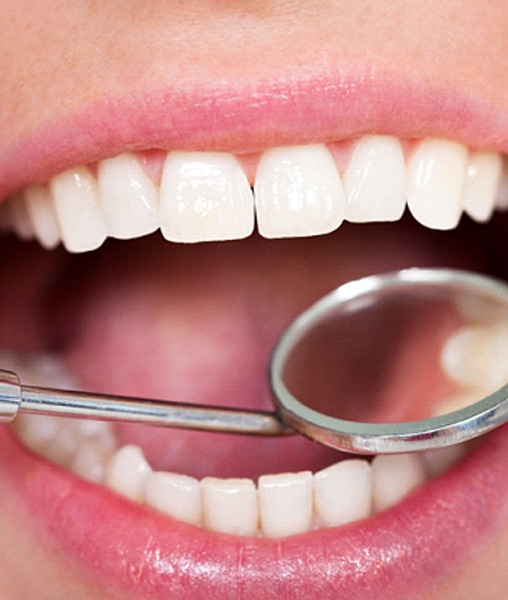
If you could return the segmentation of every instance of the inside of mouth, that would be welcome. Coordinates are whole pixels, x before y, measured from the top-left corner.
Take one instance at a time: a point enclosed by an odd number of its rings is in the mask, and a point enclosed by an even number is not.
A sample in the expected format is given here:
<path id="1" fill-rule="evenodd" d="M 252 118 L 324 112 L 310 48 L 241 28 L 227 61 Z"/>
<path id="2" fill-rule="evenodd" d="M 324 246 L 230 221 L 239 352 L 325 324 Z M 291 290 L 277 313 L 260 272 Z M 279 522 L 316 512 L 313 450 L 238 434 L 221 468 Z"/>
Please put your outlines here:
<path id="1" fill-rule="evenodd" d="M 196 403 L 266 409 L 272 408 L 267 372 L 270 353 L 280 333 L 303 309 L 343 282 L 371 274 L 414 266 L 440 266 L 474 270 L 505 278 L 503 237 L 507 224 L 506 215 L 500 214 L 486 227 L 464 220 L 456 231 L 444 233 L 426 230 L 406 218 L 394 224 L 344 225 L 338 232 L 325 236 L 292 240 L 265 240 L 255 236 L 243 241 L 187 245 L 169 244 L 156 235 L 127 242 L 108 241 L 103 248 L 90 254 L 71 256 L 59 250 L 47 252 L 34 245 L 3 239 L 1 276 L 9 294 L 0 295 L 0 329 L 3 347 L 19 351 L 57 352 L 85 390 Z M 298 436 L 284 439 L 262 439 L 231 435 L 157 429 L 122 424 L 118 428 L 119 442 L 140 444 L 153 468 L 204 476 L 255 478 L 266 472 L 316 470 L 337 461 L 337 453 Z M 363 402 L 353 408 L 357 420 L 384 420 L 407 412 L 407 399 L 400 391 L 406 386 L 405 375 L 398 372 L 395 392 L 376 406 Z M 417 327 L 404 343 L 410 356 L 421 350 L 421 328 Z M 420 383 L 412 372 L 411 385 L 428 389 L 427 372 L 422 364 Z"/>

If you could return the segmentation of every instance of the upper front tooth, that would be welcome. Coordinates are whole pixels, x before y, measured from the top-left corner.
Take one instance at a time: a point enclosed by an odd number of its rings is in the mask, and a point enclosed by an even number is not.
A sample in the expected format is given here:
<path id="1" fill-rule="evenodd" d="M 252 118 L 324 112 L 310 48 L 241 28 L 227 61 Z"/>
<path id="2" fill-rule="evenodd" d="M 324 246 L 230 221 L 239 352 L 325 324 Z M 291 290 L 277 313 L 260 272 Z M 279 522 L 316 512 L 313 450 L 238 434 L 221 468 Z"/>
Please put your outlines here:
<path id="1" fill-rule="evenodd" d="M 50 183 L 50 188 L 53 195 L 57 217 L 61 231 L 64 245 L 70 252 L 81 252 L 95 249 L 103 243 L 107 236 L 107 229 L 99 205 L 97 183 L 91 172 L 85 166 L 63 172 L 52 179 Z"/>
<path id="2" fill-rule="evenodd" d="M 481 222 L 487 221 L 491 216 L 494 209 L 498 189 L 501 177 L 503 162 L 501 157 L 498 153 L 490 152 L 476 152 L 471 156 L 467 170 L 464 192 L 463 206 L 466 213 L 475 220 Z"/>
<path id="3" fill-rule="evenodd" d="M 50 249 L 56 247 L 61 240 L 60 229 L 56 215 L 55 208 L 53 204 L 51 194 L 47 186 L 31 186 L 25 190 L 24 194 L 27 210 L 30 217 L 35 234 L 43 247 Z"/>
<path id="4" fill-rule="evenodd" d="M 406 170 L 402 145 L 399 139 L 389 136 L 363 136 L 356 146 L 344 176 L 344 183 L 347 201 L 346 210 L 346 220 L 354 222 L 391 221 L 400 219 L 405 209 L 405 182 Z"/>
<path id="5" fill-rule="evenodd" d="M 422 224 L 434 229 L 452 229 L 457 225 L 460 219 L 462 210 L 462 198 L 468 159 L 468 149 L 461 144 L 447 140 L 427 139 L 419 144 L 408 162 L 408 180 L 407 203 L 412 214 Z"/>
<path id="6" fill-rule="evenodd" d="M 224 153 L 189 152 L 170 152 L 165 161 L 161 183 L 160 208 L 161 231 L 165 238 L 172 241 L 187 242 L 196 242 L 214 240 L 237 239 L 249 236 L 253 232 L 254 222 L 254 214 L 252 193 L 246 177 L 239 163 L 232 155 Z"/>
<path id="7" fill-rule="evenodd" d="M 373 497 L 374 507 L 377 510 L 383 510 L 397 503 L 410 492 L 426 480 L 426 473 L 422 459 L 415 453 L 410 454 L 386 455 L 379 455 L 374 458 L 372 462 L 374 489 Z"/>
<path id="8" fill-rule="evenodd" d="M 98 184 L 100 201 L 109 236 L 120 238 L 132 238 L 148 234 L 158 229 L 159 224 L 158 209 L 158 192 L 157 187 L 144 171 L 137 159 L 132 154 L 123 154 L 115 158 L 101 161 L 98 166 Z"/>
<path id="9" fill-rule="evenodd" d="M 305 146 L 273 148 L 263 153 L 258 164 L 254 189 L 257 221 L 260 234 L 268 238 L 316 235 L 330 232 L 338 228 L 344 219 L 345 207 L 345 195 L 342 182 L 332 155 L 324 145 L 309 145 Z"/>

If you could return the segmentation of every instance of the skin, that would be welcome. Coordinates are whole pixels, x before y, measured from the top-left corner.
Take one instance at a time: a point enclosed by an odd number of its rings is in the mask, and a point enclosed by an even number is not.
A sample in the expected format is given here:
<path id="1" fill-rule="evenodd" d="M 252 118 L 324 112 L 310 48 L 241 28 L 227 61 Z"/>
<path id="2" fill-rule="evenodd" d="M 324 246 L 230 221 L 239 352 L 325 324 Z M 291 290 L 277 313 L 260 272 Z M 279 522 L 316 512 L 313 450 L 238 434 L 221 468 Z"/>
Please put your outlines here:
<path id="1" fill-rule="evenodd" d="M 503 0 L 492 0 L 487 8 L 472 0 L 414 0 L 371 3 L 366 0 L 326 1 L 309 2 L 304 0 L 222 2 L 216 1 L 131 3 L 124 0 L 97 2 L 91 0 L 53 1 L 50 6 L 37 0 L 3 0 L 0 7 L 0 155 L 9 152 L 20 139 L 41 127 L 92 104 L 150 88 L 170 88 L 176 80 L 182 90 L 190 90 L 218 80 L 245 86 L 252 82 L 288 80 L 290 72 L 303 78 L 324 72 L 338 77 L 352 66 L 374 80 L 385 73 L 394 73 L 468 95 L 471 91 L 482 90 L 482 100 L 508 111 L 508 4 Z M 111 598 L 80 573 L 30 527 L 0 481 L 0 597 L 5 598 L 46 598 Z M 444 581 L 433 582 L 424 600 L 479 598 L 495 600 L 503 598 L 508 584 L 508 572 L 502 566 L 508 553 L 508 521 L 477 554 Z M 240 132 L 230 138 L 230 147 L 248 152 L 262 148 L 243 147 Z M 266 145 L 277 142 L 268 135 L 262 144 Z"/>

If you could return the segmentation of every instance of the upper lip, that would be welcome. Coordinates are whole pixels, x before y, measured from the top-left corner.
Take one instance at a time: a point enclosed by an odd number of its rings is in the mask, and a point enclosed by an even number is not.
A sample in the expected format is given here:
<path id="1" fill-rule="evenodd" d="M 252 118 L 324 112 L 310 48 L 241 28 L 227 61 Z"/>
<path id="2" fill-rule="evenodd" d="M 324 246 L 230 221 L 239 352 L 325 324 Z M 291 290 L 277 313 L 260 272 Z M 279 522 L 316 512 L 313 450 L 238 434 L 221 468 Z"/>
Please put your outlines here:
<path id="1" fill-rule="evenodd" d="M 508 115 L 503 108 L 486 102 L 478 95 L 454 94 L 444 87 L 430 87 L 409 77 L 397 78 L 397 83 L 386 77 L 357 77 L 342 72 L 301 81 L 297 87 L 289 77 L 279 77 L 270 82 L 237 86 L 213 83 L 191 91 L 178 89 L 178 85 L 92 103 L 80 111 L 53 122 L 47 122 L 9 145 L 0 148 L 0 199 L 30 184 L 44 182 L 57 173 L 73 166 L 90 163 L 128 151 L 160 149 L 223 151 L 241 154 L 261 151 L 267 147 L 315 142 L 328 142 L 357 137 L 365 133 L 386 133 L 408 138 L 439 137 L 453 139 L 472 147 L 508 153 Z"/>

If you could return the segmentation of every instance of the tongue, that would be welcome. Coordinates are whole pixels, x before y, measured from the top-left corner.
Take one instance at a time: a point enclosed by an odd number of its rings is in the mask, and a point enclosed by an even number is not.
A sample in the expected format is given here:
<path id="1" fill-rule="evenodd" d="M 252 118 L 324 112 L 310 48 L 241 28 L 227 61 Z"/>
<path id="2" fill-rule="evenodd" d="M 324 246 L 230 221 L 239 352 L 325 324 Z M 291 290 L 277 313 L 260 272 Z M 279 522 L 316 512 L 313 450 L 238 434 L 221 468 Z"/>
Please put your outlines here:
<path id="1" fill-rule="evenodd" d="M 78 375 L 84 389 L 201 404 L 270 409 L 271 404 L 266 373 L 270 352 L 283 327 L 305 307 L 344 281 L 372 273 L 417 265 L 441 265 L 479 268 L 476 259 L 451 250 L 451 235 L 442 237 L 411 226 L 403 229 L 394 225 L 368 226 L 344 226 L 337 234 L 313 239 L 266 241 L 255 236 L 245 241 L 189 246 L 168 244 L 157 237 L 126 243 L 109 242 L 103 249 L 90 255 L 71 257 L 59 283 L 60 297 L 52 296 L 50 315 L 52 346 L 63 348 L 69 368 Z M 204 475 L 257 477 L 260 473 L 319 468 L 337 459 L 336 453 L 297 436 L 283 439 L 263 439 L 123 425 L 119 427 L 120 442 L 141 444 L 154 468 L 188 473 L 199 477 Z"/>

